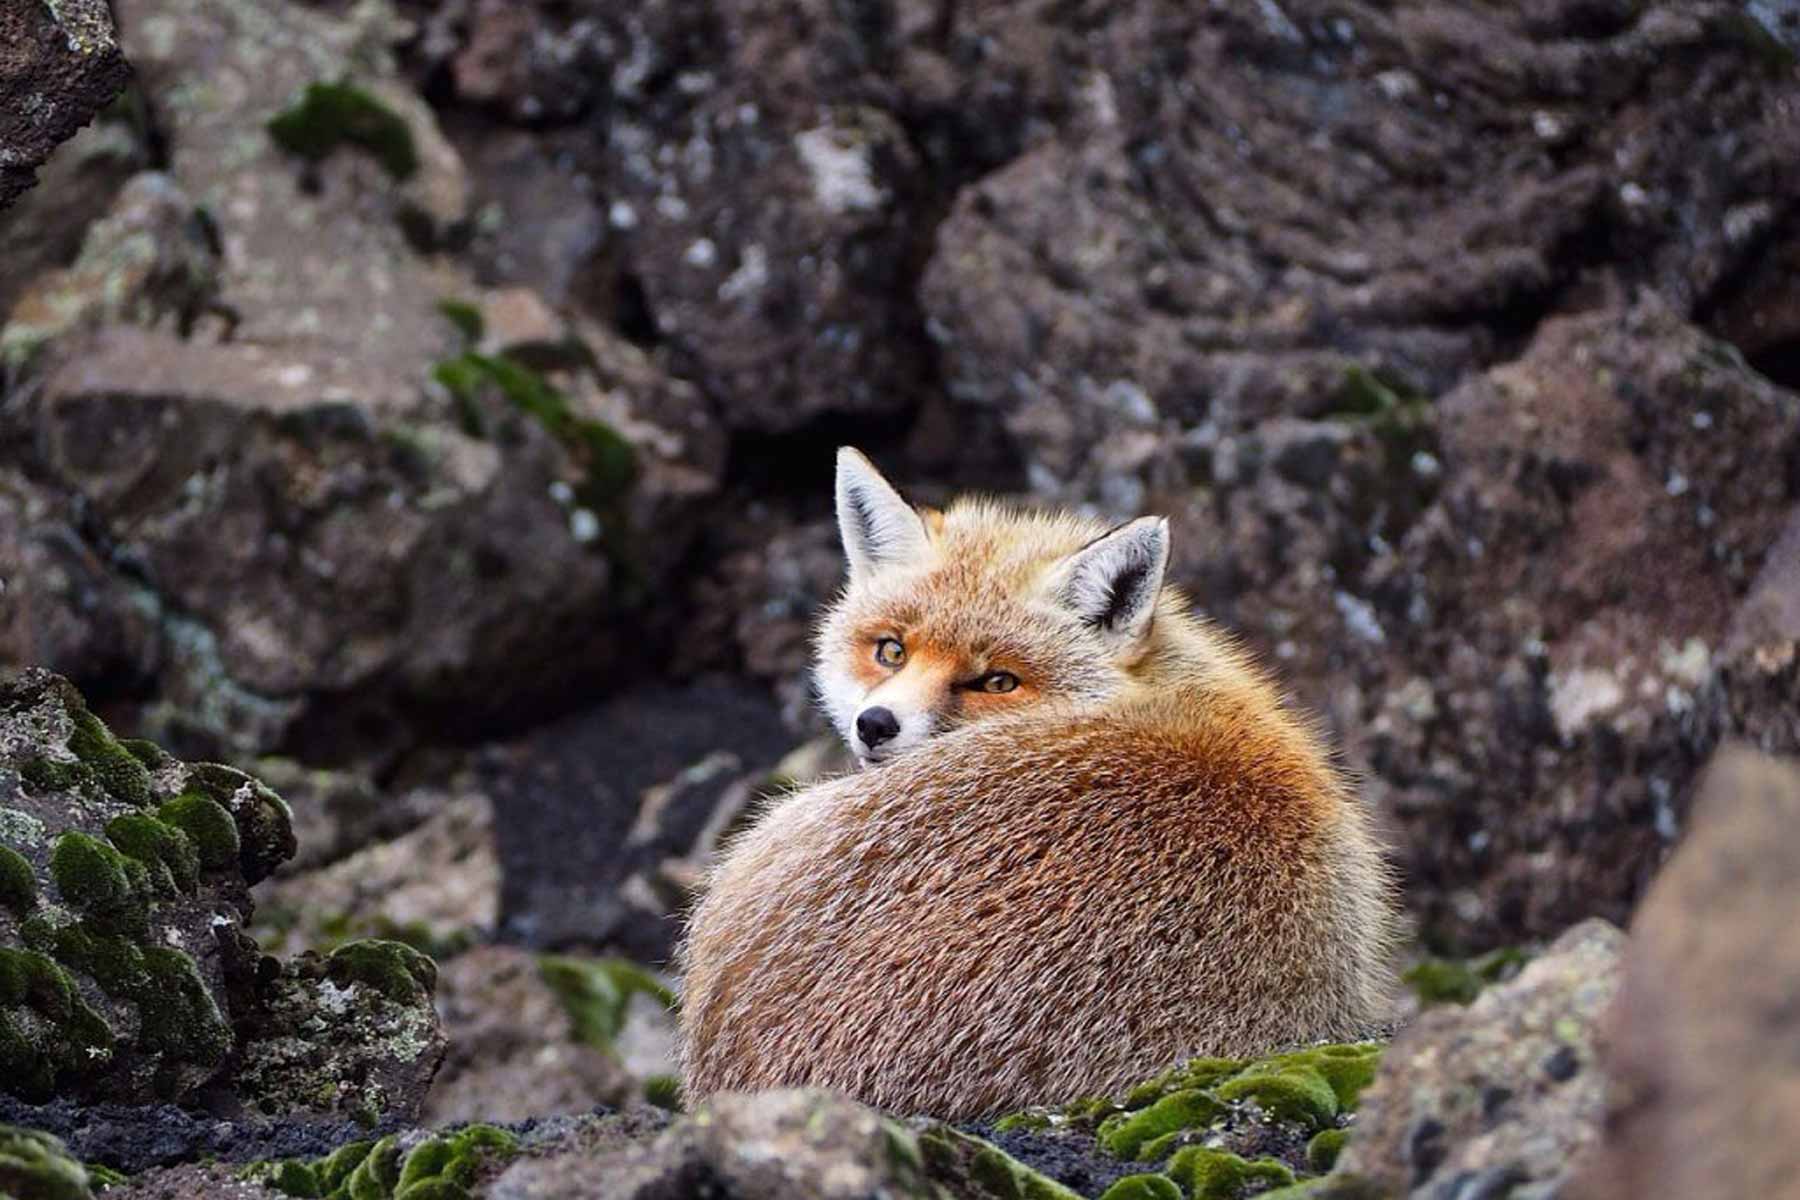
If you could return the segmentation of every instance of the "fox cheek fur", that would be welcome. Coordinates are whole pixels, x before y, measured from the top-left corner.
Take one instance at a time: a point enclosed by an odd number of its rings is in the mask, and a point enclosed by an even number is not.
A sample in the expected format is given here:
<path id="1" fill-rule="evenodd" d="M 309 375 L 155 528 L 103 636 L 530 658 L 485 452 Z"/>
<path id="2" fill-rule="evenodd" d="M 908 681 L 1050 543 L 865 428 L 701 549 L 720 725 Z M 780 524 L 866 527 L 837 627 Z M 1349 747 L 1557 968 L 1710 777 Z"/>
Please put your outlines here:
<path id="1" fill-rule="evenodd" d="M 773 801 L 726 849 L 688 923 L 681 1016 L 684 1093 L 694 1101 L 721 1090 L 806 1085 L 834 1088 L 890 1111 L 960 1118 L 1114 1092 L 1191 1055 L 1249 1057 L 1294 1044 L 1368 1036 L 1389 1019 L 1398 923 L 1394 884 L 1371 818 L 1310 721 L 1288 709 L 1270 678 L 1163 581 L 1170 546 L 1167 522 L 1149 516 L 1109 530 L 1071 516 L 1023 512 L 976 499 L 923 515 L 908 505 L 859 453 L 839 454 L 836 506 L 849 569 L 844 591 L 821 620 L 815 682 L 837 729 L 872 769 L 822 781 Z"/>

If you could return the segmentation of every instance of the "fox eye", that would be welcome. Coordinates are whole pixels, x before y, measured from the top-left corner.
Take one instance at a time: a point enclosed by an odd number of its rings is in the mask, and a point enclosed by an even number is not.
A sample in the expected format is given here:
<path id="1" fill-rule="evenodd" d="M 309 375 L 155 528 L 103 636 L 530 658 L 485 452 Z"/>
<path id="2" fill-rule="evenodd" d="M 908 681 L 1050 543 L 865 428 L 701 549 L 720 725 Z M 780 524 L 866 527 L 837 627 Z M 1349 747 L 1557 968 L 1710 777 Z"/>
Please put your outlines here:
<path id="1" fill-rule="evenodd" d="M 899 640 L 889 637 L 883 637 L 876 642 L 875 653 L 876 661 L 881 665 L 892 668 L 896 668 L 902 665 L 906 658 L 905 648 Z"/>
<path id="2" fill-rule="evenodd" d="M 1017 677 L 1009 672 L 998 671 L 982 676 L 976 683 L 977 690 L 990 694 L 1002 694 L 1011 692 L 1017 688 L 1019 681 Z"/>

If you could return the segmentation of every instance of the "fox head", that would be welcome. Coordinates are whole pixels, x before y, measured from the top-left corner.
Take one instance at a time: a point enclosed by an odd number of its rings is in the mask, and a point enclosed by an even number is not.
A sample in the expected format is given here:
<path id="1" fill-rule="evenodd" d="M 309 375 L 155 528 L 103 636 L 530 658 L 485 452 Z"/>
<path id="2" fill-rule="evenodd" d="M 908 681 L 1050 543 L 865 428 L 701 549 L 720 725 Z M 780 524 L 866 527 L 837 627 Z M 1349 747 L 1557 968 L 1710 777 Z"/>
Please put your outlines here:
<path id="1" fill-rule="evenodd" d="M 849 570 L 846 586 L 820 622 L 814 682 L 836 728 L 865 766 L 891 758 L 950 728 L 1028 710 L 1034 704 L 1101 702 L 1126 688 L 1148 655 L 1169 552 L 1168 522 L 1161 517 L 1143 517 L 1111 529 L 1076 518 L 1014 511 L 984 500 L 962 500 L 941 511 L 912 508 L 861 453 L 844 447 L 836 460 L 836 513 Z"/>

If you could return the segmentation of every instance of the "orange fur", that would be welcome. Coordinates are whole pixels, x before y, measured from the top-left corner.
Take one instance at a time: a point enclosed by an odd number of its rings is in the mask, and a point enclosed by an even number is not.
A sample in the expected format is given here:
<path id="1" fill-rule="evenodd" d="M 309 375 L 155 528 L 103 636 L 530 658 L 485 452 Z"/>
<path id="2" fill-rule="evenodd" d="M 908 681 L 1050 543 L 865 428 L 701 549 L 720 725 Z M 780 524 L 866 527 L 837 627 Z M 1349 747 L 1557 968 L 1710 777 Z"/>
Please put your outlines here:
<path id="1" fill-rule="evenodd" d="M 1283 1045 L 1364 1036 L 1387 1017 L 1395 921 L 1393 889 L 1366 814 L 1309 724 L 1286 707 L 1267 678 L 1173 589 L 1162 588 L 1142 644 L 1112 650 L 1044 598 L 1047 573 L 1105 531 L 1087 522 L 965 501 L 925 520 L 930 554 L 854 582 L 821 622 L 820 678 L 864 690 L 919 672 L 906 694 L 928 697 L 988 669 L 1014 671 L 1018 691 L 946 700 L 929 739 L 876 767 L 776 798 L 724 855 L 689 923 L 682 1017 L 685 1088 L 694 1099 L 719 1090 L 798 1085 L 830 1086 L 886 1109 L 963 1117 L 1118 1090 L 1187 1055 L 1251 1055 Z M 870 647 L 878 636 L 901 636 L 909 651 L 898 673 L 875 664 Z"/>

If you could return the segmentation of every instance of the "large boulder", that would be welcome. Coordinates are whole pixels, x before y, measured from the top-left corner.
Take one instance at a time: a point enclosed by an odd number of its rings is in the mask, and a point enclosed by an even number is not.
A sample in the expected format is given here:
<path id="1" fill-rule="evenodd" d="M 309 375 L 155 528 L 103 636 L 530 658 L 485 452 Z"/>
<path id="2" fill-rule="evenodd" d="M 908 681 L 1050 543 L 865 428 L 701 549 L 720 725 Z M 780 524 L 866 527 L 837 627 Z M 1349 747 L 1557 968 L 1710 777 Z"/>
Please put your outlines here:
<path id="1" fill-rule="evenodd" d="M 434 965 L 404 945 L 367 941 L 347 944 L 326 958 L 308 955 L 285 965 L 263 956 L 243 929 L 253 913 L 248 890 L 295 851 L 289 811 L 281 798 L 257 780 L 225 766 L 178 762 L 147 742 L 117 740 L 65 680 L 39 669 L 0 680 L 0 1065 L 0 1090 L 24 1101 L 211 1102 L 222 1109 L 391 1121 L 415 1114 L 444 1047 L 431 1004 Z"/>
<path id="2" fill-rule="evenodd" d="M 643 638 L 623 648 L 612 628 L 647 624 L 639 608 L 682 553 L 700 504 L 718 484 L 723 446 L 704 400 L 610 330 L 565 320 L 515 291 L 490 294 L 437 250 L 468 225 L 466 174 L 428 107 L 400 83 L 388 46 L 400 28 L 383 4 L 336 15 L 303 6 L 247 6 L 210 0 L 126 0 L 118 13 L 167 150 L 165 171 L 132 179 L 68 268 L 42 277 L 20 295 L 0 339 L 16 377 L 31 379 L 0 427 L 30 517 L 0 550 L 0 573 L 20 611 L 0 631 L 0 660 L 65 668 L 84 681 L 128 682 L 145 729 L 190 749 L 236 755 L 289 747 L 342 759 L 374 743 L 389 752 L 418 732 L 505 724 L 645 650 Z"/>
<path id="3" fill-rule="evenodd" d="M 1602 1058 L 1608 1077 L 1606 1126 L 1579 1194 L 1597 1200 L 1703 1195 L 1774 1195 L 1793 1188 L 1800 1164 L 1800 1017 L 1793 1000 L 1800 992 L 1800 896 L 1793 885 L 1800 868 L 1800 766 L 1736 745 L 1720 751 L 1704 775 L 1688 837 L 1649 891 L 1636 918 Z"/>
<path id="4" fill-rule="evenodd" d="M 13 3 L 0 10 L 0 209 L 4 209 L 34 182 L 36 168 L 111 101 L 129 77 L 130 69 L 116 37 L 111 13 L 105 0 L 61 0 L 57 3 Z"/>
<path id="5" fill-rule="evenodd" d="M 1654 286 L 1685 314 L 1703 305 L 1757 259 L 1763 238 L 1792 218 L 1800 144 L 1784 114 L 1792 56 L 1738 5 L 1726 3 L 1559 3 L 1478 8 L 1432 0 L 1348 11 L 1326 0 L 1192 6 L 1147 0 L 1024 20 L 1029 5 L 998 0 L 958 9 L 951 45 L 978 47 L 984 73 L 1014 82 L 1019 105 L 1038 118 L 1017 156 L 960 191 L 938 233 L 920 293 L 953 395 L 999 409 L 1027 455 L 1037 490 L 1121 511 L 1179 459 L 1167 433 L 1208 423 L 1235 434 L 1273 416 L 1319 417 L 1354 404 L 1364 372 L 1403 392 L 1437 396 L 1473 370 L 1515 353 L 1518 336 L 1579 296 L 1586 272 Z"/>

